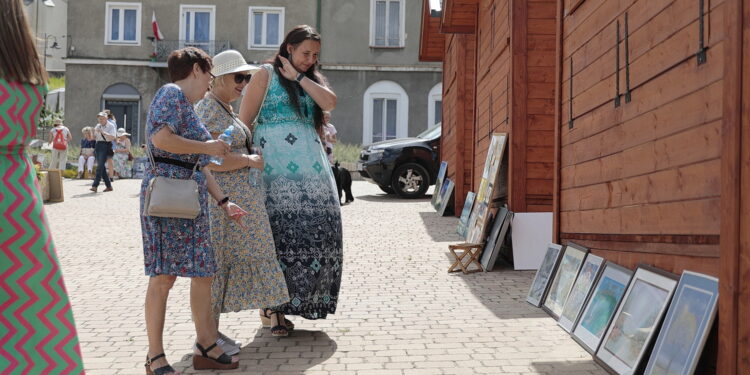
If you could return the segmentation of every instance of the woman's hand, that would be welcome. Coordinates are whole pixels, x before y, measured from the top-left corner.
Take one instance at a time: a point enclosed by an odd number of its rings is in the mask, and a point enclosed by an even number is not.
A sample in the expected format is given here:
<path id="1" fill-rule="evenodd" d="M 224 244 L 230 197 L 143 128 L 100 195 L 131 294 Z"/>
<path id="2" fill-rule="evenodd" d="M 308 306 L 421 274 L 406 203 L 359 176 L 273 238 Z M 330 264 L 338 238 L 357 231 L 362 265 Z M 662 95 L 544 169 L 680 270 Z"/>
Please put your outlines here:
<path id="1" fill-rule="evenodd" d="M 221 206 L 225 213 L 227 215 L 238 225 L 244 228 L 246 227 L 241 219 L 247 214 L 247 212 L 232 202 L 231 201 Z"/>
<path id="2" fill-rule="evenodd" d="M 282 56 L 279 56 L 280 62 L 281 60 L 282 65 L 279 69 L 279 71 L 282 75 L 282 76 L 288 80 L 296 80 L 296 78 L 299 73 L 294 66 L 290 63 L 288 59 Z"/>
<path id="3" fill-rule="evenodd" d="M 204 142 L 205 146 L 203 153 L 208 155 L 217 156 L 223 156 L 227 154 L 230 150 L 230 146 L 226 143 L 222 141 L 218 140 L 212 140 Z"/>
<path id="4" fill-rule="evenodd" d="M 249 163 L 249 167 L 257 169 L 263 169 L 264 167 L 264 160 L 262 156 L 260 155 L 248 155 Z"/>

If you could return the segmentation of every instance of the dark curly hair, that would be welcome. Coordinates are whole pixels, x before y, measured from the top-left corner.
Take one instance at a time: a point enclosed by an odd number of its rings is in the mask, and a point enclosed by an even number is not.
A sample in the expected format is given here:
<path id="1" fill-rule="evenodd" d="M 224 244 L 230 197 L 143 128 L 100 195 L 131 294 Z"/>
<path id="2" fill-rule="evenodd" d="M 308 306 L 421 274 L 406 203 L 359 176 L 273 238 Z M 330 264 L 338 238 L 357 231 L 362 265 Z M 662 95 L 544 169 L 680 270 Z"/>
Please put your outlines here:
<path id="1" fill-rule="evenodd" d="M 193 69 L 194 64 L 197 63 L 204 73 L 212 69 L 212 59 L 207 53 L 200 49 L 195 47 L 186 47 L 181 49 L 172 51 L 169 56 L 167 62 L 168 70 L 171 82 L 175 82 L 183 79 L 189 76 Z"/>

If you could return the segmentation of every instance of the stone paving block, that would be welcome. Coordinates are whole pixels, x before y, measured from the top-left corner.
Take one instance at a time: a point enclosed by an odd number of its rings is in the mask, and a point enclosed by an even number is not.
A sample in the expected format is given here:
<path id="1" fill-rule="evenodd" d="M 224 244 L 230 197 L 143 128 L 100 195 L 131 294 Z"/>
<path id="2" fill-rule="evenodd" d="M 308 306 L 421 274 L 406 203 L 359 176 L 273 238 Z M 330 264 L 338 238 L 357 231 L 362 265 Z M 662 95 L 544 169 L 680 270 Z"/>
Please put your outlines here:
<path id="1" fill-rule="evenodd" d="M 524 302 L 534 271 L 514 271 L 506 265 L 497 265 L 497 271 L 467 275 L 448 274 L 447 245 L 461 241 L 455 233 L 457 218 L 436 216 L 428 199 L 403 200 L 384 194 L 368 182 L 354 181 L 355 203 L 342 207 L 344 243 L 344 271 L 337 313 L 326 320 L 309 321 L 292 316 L 296 329 L 288 338 L 272 338 L 270 330 L 261 328 L 257 310 L 222 315 L 221 331 L 243 342 L 240 370 L 217 372 L 193 370 L 191 366 L 191 350 L 195 337 L 189 304 L 189 280 L 179 279 L 170 293 L 164 335 L 166 354 L 176 369 L 187 374 L 331 374 L 496 374 L 500 373 L 601 374 L 605 373 L 546 313 Z M 138 195 L 139 180 L 118 180 L 110 194 L 89 194 L 90 181 L 64 180 L 65 202 L 45 206 L 76 320 L 87 374 L 142 374 L 147 345 L 143 308 L 147 279 L 143 271 Z M 100 236 L 80 236 L 81 227 L 94 228 L 108 239 L 103 243 Z"/>

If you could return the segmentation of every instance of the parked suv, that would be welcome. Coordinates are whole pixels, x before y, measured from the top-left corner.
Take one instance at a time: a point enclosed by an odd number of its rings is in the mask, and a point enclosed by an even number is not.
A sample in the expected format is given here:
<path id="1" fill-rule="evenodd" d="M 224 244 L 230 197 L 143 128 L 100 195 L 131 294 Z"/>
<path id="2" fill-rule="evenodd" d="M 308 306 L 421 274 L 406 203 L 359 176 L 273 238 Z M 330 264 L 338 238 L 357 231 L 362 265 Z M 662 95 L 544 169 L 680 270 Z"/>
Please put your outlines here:
<path id="1" fill-rule="evenodd" d="M 403 198 L 418 198 L 424 196 L 429 186 L 435 184 L 440 162 L 440 154 L 439 150 L 441 131 L 441 125 L 439 124 L 421 133 L 415 138 L 403 138 L 374 143 L 365 147 L 361 152 L 357 167 L 360 174 L 365 180 L 378 185 L 383 192 L 394 193 Z"/>

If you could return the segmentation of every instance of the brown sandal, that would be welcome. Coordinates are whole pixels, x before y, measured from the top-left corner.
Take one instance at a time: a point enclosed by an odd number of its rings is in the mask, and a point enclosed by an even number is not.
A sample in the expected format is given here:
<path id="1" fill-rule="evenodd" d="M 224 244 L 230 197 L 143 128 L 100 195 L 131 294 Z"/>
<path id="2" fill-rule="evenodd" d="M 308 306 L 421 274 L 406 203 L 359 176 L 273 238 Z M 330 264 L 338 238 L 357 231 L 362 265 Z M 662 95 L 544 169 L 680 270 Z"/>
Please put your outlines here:
<path id="1" fill-rule="evenodd" d="M 198 370 L 217 369 L 221 370 L 226 369 L 237 369 L 239 366 L 239 361 L 233 362 L 231 357 L 224 353 L 223 353 L 217 358 L 210 357 L 208 354 L 211 350 L 217 346 L 217 342 L 204 349 L 202 345 L 197 343 L 195 344 L 201 353 L 200 356 L 193 354 L 193 365 L 194 369 Z"/>
<path id="2" fill-rule="evenodd" d="M 269 309 L 261 309 L 261 320 L 263 328 L 272 328 L 271 318 L 268 313 L 270 310 L 270 315 L 274 314 L 273 310 Z M 294 331 L 294 323 L 286 318 L 284 320 L 284 324 L 289 332 Z"/>
<path id="3" fill-rule="evenodd" d="M 165 353 L 160 353 L 162 354 L 157 355 L 149 359 L 147 355 L 147 360 L 145 364 L 146 372 L 147 375 L 159 375 L 178 374 L 171 365 L 163 366 L 154 370 L 151 369 L 151 363 L 161 358 L 165 357 Z"/>

